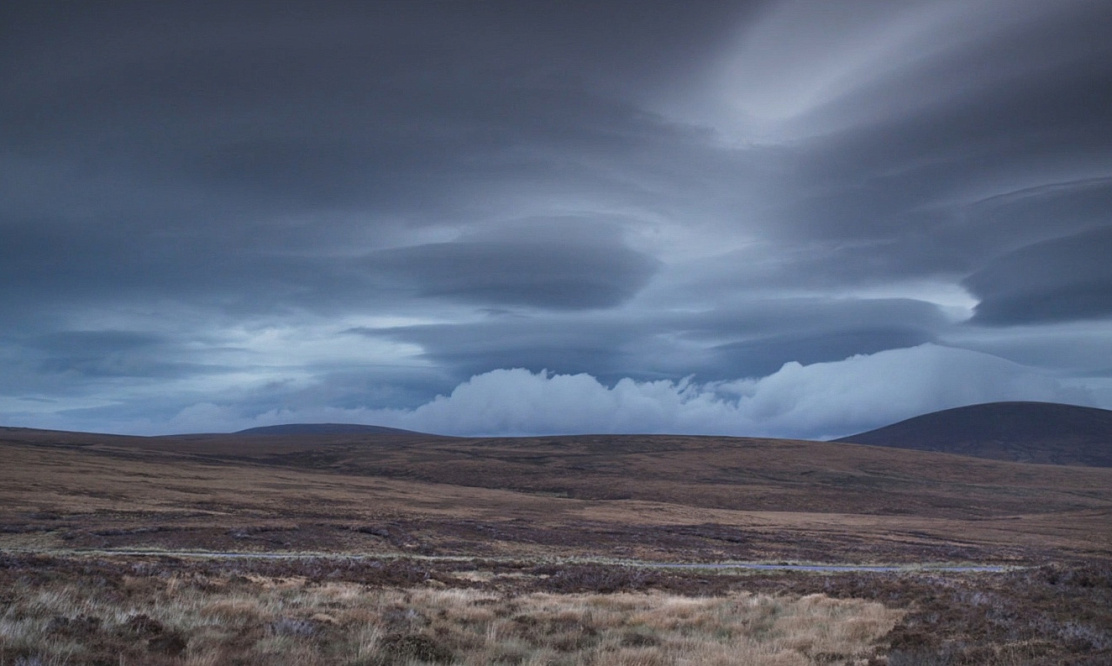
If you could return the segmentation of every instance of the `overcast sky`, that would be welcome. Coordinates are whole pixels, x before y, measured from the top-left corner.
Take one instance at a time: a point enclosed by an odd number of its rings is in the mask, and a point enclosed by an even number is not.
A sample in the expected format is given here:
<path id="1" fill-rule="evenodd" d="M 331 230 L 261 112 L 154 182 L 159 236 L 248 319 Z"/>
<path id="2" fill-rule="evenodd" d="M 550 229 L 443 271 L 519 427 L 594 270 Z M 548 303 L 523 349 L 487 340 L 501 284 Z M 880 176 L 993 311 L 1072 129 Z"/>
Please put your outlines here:
<path id="1" fill-rule="evenodd" d="M 95 2 L 8 1 L 0 4 L 0 425 L 148 434 L 229 430 L 285 422 L 367 422 L 449 434 L 671 432 L 810 437 L 840 436 L 936 409 L 995 400 L 1048 400 L 1112 408 L 1112 9 L 1104 0 L 883 0 L 731 2 Z"/>

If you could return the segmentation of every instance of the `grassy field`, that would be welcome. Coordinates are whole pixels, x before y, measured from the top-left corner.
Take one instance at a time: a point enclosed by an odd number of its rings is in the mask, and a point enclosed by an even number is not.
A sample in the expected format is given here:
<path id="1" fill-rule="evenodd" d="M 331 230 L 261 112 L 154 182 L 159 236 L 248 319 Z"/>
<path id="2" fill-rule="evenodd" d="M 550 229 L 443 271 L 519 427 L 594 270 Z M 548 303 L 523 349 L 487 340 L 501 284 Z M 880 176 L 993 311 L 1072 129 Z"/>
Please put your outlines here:
<path id="1" fill-rule="evenodd" d="M 201 436 L 145 439 L 0 428 L 0 664 L 596 664 L 902 664 L 1112 664 L 1112 469 L 1029 465 L 843 444 L 697 437 L 595 437 L 473 440 L 399 435 L 296 437 Z M 687 562 L 732 560 L 867 563 L 981 562 L 1021 566 L 1006 573 L 750 573 L 646 569 L 620 565 L 629 560 Z M 284 560 L 181 557 L 187 549 L 242 553 L 327 553 L 331 556 Z M 96 554 L 96 550 L 143 549 L 155 555 L 122 557 Z M 378 559 L 335 558 L 344 553 L 382 556 Z"/>
<path id="2" fill-rule="evenodd" d="M 140 558 L 0 556 L 0 664 L 186 665 L 251 664 L 343 665 L 400 664 L 560 664 L 629 665 L 732 664 L 917 666 L 927 664 L 1107 664 L 1112 657 L 1112 568 L 1096 566 L 1046 567 L 1001 574 L 784 574 L 744 576 L 644 570 L 598 565 L 555 567 L 525 563 L 323 560 L 181 560 L 169 557 Z"/>
<path id="3" fill-rule="evenodd" d="M 716 597 L 689 597 L 657 591 L 559 594 L 531 592 L 509 595 L 493 590 L 436 587 L 376 588 L 345 580 L 310 581 L 301 576 L 269 577 L 256 574 L 200 577 L 177 573 L 165 578 L 123 575 L 108 593 L 77 583 L 16 583 L 0 633 L 10 663 L 29 656 L 52 661 L 80 660 L 143 664 L 155 662 L 194 664 L 262 663 L 291 665 L 403 663 L 413 661 L 482 665 L 491 664 L 807 664 L 813 655 L 827 655 L 832 662 L 873 655 L 873 644 L 890 630 L 903 613 L 871 601 L 833 599 L 820 594 L 790 597 L 743 593 Z"/>

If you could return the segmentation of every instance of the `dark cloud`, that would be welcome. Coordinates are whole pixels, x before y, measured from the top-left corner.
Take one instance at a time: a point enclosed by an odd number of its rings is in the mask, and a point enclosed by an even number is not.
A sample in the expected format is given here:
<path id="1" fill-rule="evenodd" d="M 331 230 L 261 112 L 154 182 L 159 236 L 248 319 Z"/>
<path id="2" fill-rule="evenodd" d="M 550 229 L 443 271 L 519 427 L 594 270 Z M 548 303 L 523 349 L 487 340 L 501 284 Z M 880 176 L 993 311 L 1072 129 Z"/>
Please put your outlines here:
<path id="1" fill-rule="evenodd" d="M 503 316 L 469 324 L 459 323 L 375 329 L 353 329 L 351 333 L 414 343 L 439 367 L 450 368 L 459 381 L 490 368 L 522 368 L 572 374 L 586 372 L 610 382 L 626 377 L 648 379 L 694 375 L 705 381 L 766 375 L 793 361 L 809 363 L 840 360 L 855 355 L 918 345 L 935 339 L 946 323 L 935 305 L 907 300 L 836 300 L 804 299 L 792 301 L 746 301 L 711 311 L 681 315 L 668 313 L 595 316 L 576 313 L 525 317 Z"/>
<path id="2" fill-rule="evenodd" d="M 735 370 L 743 368 L 747 376 L 762 376 L 769 375 L 780 369 L 785 363 L 796 362 L 807 364 L 842 360 L 858 354 L 870 354 L 889 349 L 909 348 L 933 341 L 933 336 L 921 330 L 890 327 L 877 329 L 839 331 L 818 335 L 796 335 L 728 343 L 714 348 L 714 354 L 725 366 Z"/>
<path id="3" fill-rule="evenodd" d="M 563 381 L 536 372 L 589 373 L 604 383 L 600 397 L 631 377 L 647 397 L 657 385 L 693 375 L 708 383 L 768 376 L 770 385 L 807 376 L 831 381 L 835 365 L 853 373 L 914 372 L 917 359 L 964 359 L 932 343 L 994 354 L 1058 373 L 1112 404 L 1112 387 L 1080 372 L 1107 365 L 1101 326 L 1109 317 L 1112 181 L 1112 10 L 1087 0 L 814 4 L 800 0 L 684 2 L 222 3 L 0 2 L 0 420 L 157 431 L 297 413 L 302 408 L 330 421 L 391 407 L 413 409 L 478 375 L 475 396 L 501 396 L 496 384 L 560 388 Z M 1021 377 L 1035 395 L 1074 395 L 983 358 L 988 374 Z M 926 406 L 936 377 L 923 368 L 907 400 Z M 1004 379 L 975 395 L 1003 397 Z M 817 381 L 806 388 L 819 404 L 824 394 Z"/>
<path id="4" fill-rule="evenodd" d="M 442 298 L 492 306 L 522 306 L 558 310 L 576 310 L 614 307 L 628 300 L 644 287 L 656 269 L 656 260 L 624 246 L 618 234 L 610 232 L 605 223 L 582 220 L 553 219 L 531 221 L 449 243 L 437 243 L 377 252 L 366 259 L 368 269 L 388 280 L 400 278 L 412 283 L 418 297 Z"/>
<path id="5" fill-rule="evenodd" d="M 174 353 L 173 344 L 160 336 L 145 333 L 126 331 L 103 330 L 99 331 L 68 331 L 53 333 L 28 341 L 28 356 L 38 355 L 37 371 L 45 375 L 61 376 L 71 380 L 78 378 L 92 379 L 113 377 L 139 379 L 176 378 L 229 372 L 231 368 L 191 363 L 173 360 Z"/>
<path id="6" fill-rule="evenodd" d="M 974 322 L 997 326 L 1034 323 L 1106 318 L 1112 314 L 1112 226 L 1030 245 L 994 259 L 965 280 L 965 286 L 981 299 L 975 309 Z"/>
<path id="7" fill-rule="evenodd" d="M 166 226 L 143 225 L 143 219 L 111 218 L 105 215 L 81 225 L 68 225 L 53 221 L 10 223 L 4 229 L 8 243 L 0 248 L 0 310 L 21 318 L 20 309 L 30 308 L 41 311 L 45 302 L 70 309 L 127 307 L 133 303 L 172 303 L 210 308 L 222 314 L 271 312 L 288 307 L 312 307 L 324 310 L 334 309 L 338 302 L 348 302 L 362 286 L 356 272 L 345 270 L 344 263 L 268 249 L 265 242 L 239 242 L 238 232 L 195 232 L 167 220 Z"/>
<path id="8" fill-rule="evenodd" d="M 32 345 L 49 353 L 71 353 L 75 351 L 91 354 L 107 354 L 148 349 L 159 344 L 163 341 L 161 337 L 147 333 L 113 330 L 102 330 L 98 331 L 69 331 L 52 333 L 33 340 Z"/>
<path id="9" fill-rule="evenodd" d="M 588 369 L 608 377 L 623 371 L 622 345 L 637 336 L 636 325 L 630 322 L 598 320 L 577 315 L 559 315 L 547 317 L 502 316 L 475 323 L 459 323 L 383 328 L 352 328 L 349 333 L 375 338 L 383 338 L 417 344 L 423 351 L 423 355 L 438 366 L 449 370 L 456 383 L 492 367 L 521 367 L 537 370 L 548 369 L 555 372 L 576 373 Z"/>
<path id="10" fill-rule="evenodd" d="M 1053 11 L 1021 7 L 1013 21 L 983 28 L 984 39 L 962 38 L 961 32 L 977 30 L 968 25 L 957 28 L 953 37 L 937 36 L 943 43 L 953 38 L 953 48 L 882 68 L 871 84 L 852 88 L 794 121 L 801 128 L 832 122 L 836 129 L 799 141 L 790 159 L 782 200 L 788 204 L 771 212 L 776 223 L 769 232 L 791 240 L 801 238 L 828 251 L 838 248 L 844 270 L 871 271 L 874 281 L 909 275 L 958 275 L 976 270 L 983 258 L 1002 249 L 1105 223 L 1109 192 L 1107 155 L 1112 154 L 1112 48 L 1105 36 L 1112 27 L 1112 14 L 1094 3 L 1064 3 Z"/>

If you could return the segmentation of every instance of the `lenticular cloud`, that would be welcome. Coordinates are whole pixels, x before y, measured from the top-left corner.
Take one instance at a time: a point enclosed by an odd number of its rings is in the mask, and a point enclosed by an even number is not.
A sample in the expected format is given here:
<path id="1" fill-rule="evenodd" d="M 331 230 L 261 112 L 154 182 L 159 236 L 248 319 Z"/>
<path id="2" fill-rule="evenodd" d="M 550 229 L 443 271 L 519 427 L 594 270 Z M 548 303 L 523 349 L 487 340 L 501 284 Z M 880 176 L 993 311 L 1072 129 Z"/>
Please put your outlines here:
<path id="1" fill-rule="evenodd" d="M 500 369 L 475 376 L 452 391 L 412 410 L 383 410 L 360 414 L 361 420 L 372 418 L 376 423 L 435 433 L 463 435 L 508 435 L 594 433 L 680 433 L 820 438 L 844 435 L 938 409 L 999 400 L 1038 400 L 1088 403 L 1089 396 L 1035 370 L 990 355 L 931 344 L 852 357 L 841 361 L 803 366 L 794 362 L 763 378 L 721 382 L 622 380 L 609 387 L 588 374 L 564 375 L 518 369 Z"/>

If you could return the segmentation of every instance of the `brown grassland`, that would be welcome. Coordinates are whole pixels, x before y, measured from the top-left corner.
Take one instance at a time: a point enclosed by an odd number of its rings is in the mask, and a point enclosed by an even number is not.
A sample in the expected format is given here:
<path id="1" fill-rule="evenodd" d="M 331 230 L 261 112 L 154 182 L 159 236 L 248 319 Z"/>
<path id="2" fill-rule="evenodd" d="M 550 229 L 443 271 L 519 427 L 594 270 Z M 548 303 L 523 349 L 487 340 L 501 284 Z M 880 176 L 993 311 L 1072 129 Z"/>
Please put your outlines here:
<path id="1" fill-rule="evenodd" d="M 121 437 L 0 428 L 0 664 L 406 664 L 945 664 L 1112 663 L 1112 469 L 1030 465 L 846 444 L 726 438 L 654 436 L 464 439 L 401 435 Z M 849 563 L 1007 563 L 1021 568 L 999 574 L 911 571 L 822 573 L 665 570 L 626 565 L 636 561 L 712 562 L 726 560 Z M 301 553 L 302 559 L 187 557 L 199 550 L 233 553 Z"/>

